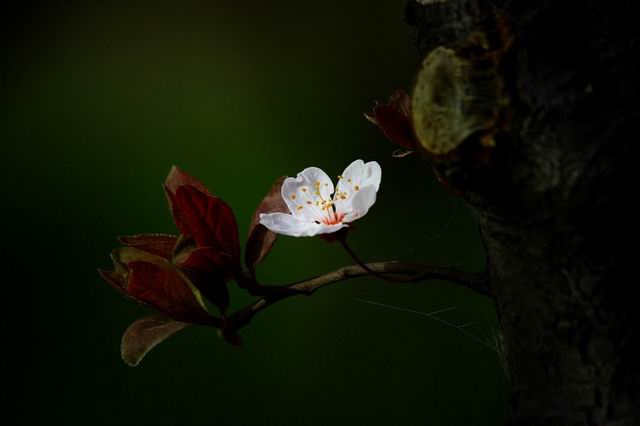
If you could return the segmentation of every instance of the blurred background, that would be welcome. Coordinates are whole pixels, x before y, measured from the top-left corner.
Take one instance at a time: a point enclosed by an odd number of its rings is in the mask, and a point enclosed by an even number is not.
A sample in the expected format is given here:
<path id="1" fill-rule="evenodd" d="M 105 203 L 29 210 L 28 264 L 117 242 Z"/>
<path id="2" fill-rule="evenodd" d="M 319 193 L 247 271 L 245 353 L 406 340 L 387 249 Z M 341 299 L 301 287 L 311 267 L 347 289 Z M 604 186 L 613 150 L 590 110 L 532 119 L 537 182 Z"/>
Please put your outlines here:
<path id="1" fill-rule="evenodd" d="M 335 177 L 355 158 L 379 161 L 384 173 L 377 203 L 351 236 L 351 246 L 366 261 L 403 259 L 481 271 L 485 263 L 476 225 L 463 205 L 439 186 L 428 167 L 416 158 L 391 159 L 394 148 L 361 114 L 398 88 L 409 89 L 419 59 L 413 47 L 410 28 L 402 20 L 404 0 L 358 0 L 241 2 L 201 1 L 8 2 L 2 9 L 2 50 L 0 116 L 2 211 L 4 230 L 2 305 L 3 416 L 12 424 L 71 425 L 350 425 L 498 425 L 504 416 L 504 376 L 495 347 L 497 324 L 492 303 L 450 283 L 434 282 L 402 286 L 365 278 L 333 285 L 308 298 L 291 298 L 261 313 L 243 333 L 244 348 L 227 346 L 212 329 L 191 326 L 160 345 L 136 368 L 127 367 L 119 358 L 121 332 L 133 321 L 150 312 L 126 300 L 102 282 L 95 269 L 110 267 L 108 252 L 117 245 L 116 235 L 175 231 L 160 184 L 173 163 L 196 176 L 234 208 L 243 239 L 254 208 L 278 175 L 293 175 L 309 165 L 319 166 Z M 284 284 L 352 263 L 339 247 L 316 239 L 281 238 L 258 273 L 264 283 Z M 232 306 L 241 307 L 251 299 L 233 288 Z"/>

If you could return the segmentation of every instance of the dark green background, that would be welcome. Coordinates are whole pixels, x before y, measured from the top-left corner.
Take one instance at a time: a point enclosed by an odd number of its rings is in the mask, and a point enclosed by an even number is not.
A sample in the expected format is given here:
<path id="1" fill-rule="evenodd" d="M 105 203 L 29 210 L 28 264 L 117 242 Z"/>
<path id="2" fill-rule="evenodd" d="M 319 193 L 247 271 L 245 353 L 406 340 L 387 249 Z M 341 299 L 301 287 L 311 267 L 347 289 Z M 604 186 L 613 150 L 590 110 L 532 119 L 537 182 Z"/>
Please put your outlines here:
<path id="1" fill-rule="evenodd" d="M 252 211 L 278 174 L 294 174 L 312 164 L 335 176 L 356 157 L 380 162 L 384 173 L 377 203 L 350 238 L 352 246 L 365 260 L 387 260 L 421 243 L 425 244 L 399 258 L 480 270 L 484 263 L 475 224 L 463 206 L 438 185 L 429 169 L 416 158 L 392 159 L 393 148 L 361 114 L 396 88 L 408 88 L 419 60 L 412 45 L 410 28 L 401 20 L 405 1 L 280 1 L 264 2 L 52 2 L 41 5 L 14 2 L 3 9 L 3 50 L 1 114 L 3 222 L 5 228 L 3 304 L 3 416 L 14 417 L 13 424 L 116 425 L 347 425 L 497 425 L 504 416 L 504 378 L 496 352 L 468 336 L 425 315 L 362 303 L 359 298 L 424 313 L 456 307 L 438 316 L 453 323 L 477 322 L 465 329 L 482 340 L 493 340 L 497 325 L 491 303 L 452 284 L 435 282 L 403 287 L 368 278 L 337 284 L 309 298 L 292 298 L 265 311 L 242 333 L 246 344 L 241 349 L 224 344 L 212 329 L 191 327 L 159 346 L 135 369 L 126 366 L 119 357 L 120 336 L 129 323 L 149 312 L 119 296 L 100 280 L 95 267 L 107 267 L 115 235 L 152 232 L 175 232 L 160 184 L 173 163 L 194 174 L 234 208 L 243 239 Z M 286 283 L 351 263 L 339 248 L 318 239 L 281 238 L 258 274 L 265 283 Z M 247 302 L 247 297 L 233 290 L 234 307 Z"/>

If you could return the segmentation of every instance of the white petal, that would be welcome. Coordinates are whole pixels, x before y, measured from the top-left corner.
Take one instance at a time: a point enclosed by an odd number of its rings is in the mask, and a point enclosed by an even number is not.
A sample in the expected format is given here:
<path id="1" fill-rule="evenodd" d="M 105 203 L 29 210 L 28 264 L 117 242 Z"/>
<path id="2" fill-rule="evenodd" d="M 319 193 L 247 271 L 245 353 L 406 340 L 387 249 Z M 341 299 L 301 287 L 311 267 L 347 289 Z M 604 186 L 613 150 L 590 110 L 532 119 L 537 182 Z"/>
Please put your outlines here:
<path id="1" fill-rule="evenodd" d="M 288 207 L 292 215 L 300 220 L 312 222 L 319 221 L 328 216 L 326 208 L 332 208 L 325 203 L 333 201 L 331 195 L 334 190 L 333 184 L 327 174 L 319 168 L 313 167 L 308 167 L 298 174 L 296 178 L 288 178 L 284 180 L 282 187 L 282 196 Z"/>
<path id="2" fill-rule="evenodd" d="M 351 222 L 364 216 L 375 202 L 376 200 L 376 186 L 370 185 L 361 188 L 353 197 L 350 202 L 351 211 L 346 212 L 346 217 L 342 220 L 345 222 Z"/>
<path id="3" fill-rule="evenodd" d="M 298 220 L 291 214 L 283 213 L 260 214 L 260 223 L 272 231 L 280 234 L 297 237 L 306 237 L 313 236 L 318 234 L 331 233 L 349 225 L 341 223 L 334 225 L 319 224 L 314 222 L 306 222 Z"/>
<path id="4" fill-rule="evenodd" d="M 308 222 L 297 220 L 293 215 L 285 213 L 272 213 L 268 214 L 260 214 L 260 223 L 275 233 L 297 237 L 302 236 L 315 235 L 314 230 L 317 225 L 313 222 Z M 312 235 L 308 233 L 313 232 Z"/>
<path id="5" fill-rule="evenodd" d="M 336 192 L 334 195 L 334 201 L 336 208 L 336 212 L 345 214 L 351 212 L 354 208 L 352 205 L 354 196 L 363 188 L 369 186 L 373 187 L 374 191 L 378 191 L 381 180 L 381 167 L 377 162 L 373 161 L 365 163 L 361 160 L 354 160 L 344 171 L 337 185 Z"/>
<path id="6" fill-rule="evenodd" d="M 342 175 L 343 179 L 339 182 L 338 187 L 341 183 L 348 186 L 358 185 L 362 187 L 372 185 L 374 186 L 376 191 L 378 191 L 381 180 L 381 167 L 376 161 L 372 161 L 365 163 L 361 160 L 355 160 L 345 169 Z M 351 182 L 347 181 L 351 178 Z"/>

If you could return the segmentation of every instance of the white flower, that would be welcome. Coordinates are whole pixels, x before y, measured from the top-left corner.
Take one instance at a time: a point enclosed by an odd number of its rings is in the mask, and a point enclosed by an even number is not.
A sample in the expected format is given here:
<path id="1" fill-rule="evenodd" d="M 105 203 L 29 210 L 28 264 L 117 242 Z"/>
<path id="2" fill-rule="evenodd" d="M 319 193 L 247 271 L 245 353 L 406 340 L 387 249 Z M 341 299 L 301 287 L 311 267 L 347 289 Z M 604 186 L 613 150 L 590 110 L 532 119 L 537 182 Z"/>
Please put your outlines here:
<path id="1" fill-rule="evenodd" d="M 315 167 L 306 168 L 294 178 L 290 177 L 285 179 L 282 186 L 281 194 L 291 213 L 280 213 L 260 214 L 260 223 L 272 231 L 277 233 L 296 237 L 332 233 L 348 226 L 349 223 L 365 215 L 375 202 L 381 179 L 381 168 L 377 162 L 372 161 L 365 164 L 362 160 L 356 160 L 349 165 L 340 176 L 334 194 L 334 185 L 326 173 L 320 169 Z"/>

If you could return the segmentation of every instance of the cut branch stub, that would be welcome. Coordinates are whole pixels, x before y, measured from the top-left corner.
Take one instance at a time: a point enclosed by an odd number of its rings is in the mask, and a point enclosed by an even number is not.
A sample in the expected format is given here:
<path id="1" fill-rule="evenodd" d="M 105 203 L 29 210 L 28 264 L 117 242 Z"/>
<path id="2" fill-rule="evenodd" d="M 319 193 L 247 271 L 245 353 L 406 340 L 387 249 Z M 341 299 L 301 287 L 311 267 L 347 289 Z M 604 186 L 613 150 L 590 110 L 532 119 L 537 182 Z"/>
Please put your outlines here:
<path id="1" fill-rule="evenodd" d="M 434 49 L 425 59 L 417 76 L 411 99 L 411 110 L 415 133 L 419 142 L 426 151 L 437 156 L 449 155 L 473 135 L 479 135 L 482 145 L 493 145 L 492 135 L 497 123 L 502 103 L 495 65 L 467 59 L 460 56 L 452 49 L 440 46 Z"/>

